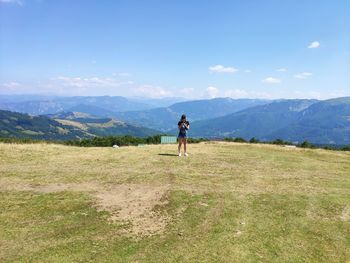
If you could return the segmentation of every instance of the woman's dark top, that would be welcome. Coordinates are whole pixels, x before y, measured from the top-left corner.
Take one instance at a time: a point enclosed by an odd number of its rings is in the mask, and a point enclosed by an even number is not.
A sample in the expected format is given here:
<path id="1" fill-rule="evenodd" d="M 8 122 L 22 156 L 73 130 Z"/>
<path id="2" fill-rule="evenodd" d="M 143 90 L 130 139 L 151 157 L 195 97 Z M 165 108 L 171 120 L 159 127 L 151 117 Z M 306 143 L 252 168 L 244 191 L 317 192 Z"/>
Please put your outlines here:
<path id="1" fill-rule="evenodd" d="M 183 124 L 186 124 L 188 126 L 190 123 L 187 121 L 184 122 L 180 121 L 178 122 L 178 126 L 180 126 L 180 129 L 179 133 L 183 135 L 186 135 L 188 128 Z"/>

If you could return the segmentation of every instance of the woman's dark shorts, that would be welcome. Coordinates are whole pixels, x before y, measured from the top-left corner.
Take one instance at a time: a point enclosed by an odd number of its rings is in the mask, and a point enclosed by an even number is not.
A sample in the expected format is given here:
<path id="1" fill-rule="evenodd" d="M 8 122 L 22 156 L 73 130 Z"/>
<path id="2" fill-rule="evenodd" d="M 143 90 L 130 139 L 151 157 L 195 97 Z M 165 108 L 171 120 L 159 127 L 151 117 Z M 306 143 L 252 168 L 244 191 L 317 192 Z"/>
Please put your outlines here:
<path id="1" fill-rule="evenodd" d="M 187 134 L 185 133 L 179 133 L 178 136 L 179 139 L 187 138 Z"/>

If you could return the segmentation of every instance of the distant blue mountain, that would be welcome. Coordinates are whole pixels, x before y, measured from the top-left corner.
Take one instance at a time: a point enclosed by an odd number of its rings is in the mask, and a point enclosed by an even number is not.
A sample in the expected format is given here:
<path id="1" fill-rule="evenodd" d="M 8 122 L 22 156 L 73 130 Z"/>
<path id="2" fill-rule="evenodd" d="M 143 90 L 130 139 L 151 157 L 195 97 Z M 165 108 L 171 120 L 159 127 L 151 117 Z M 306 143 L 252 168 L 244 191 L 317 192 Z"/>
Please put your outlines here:
<path id="1" fill-rule="evenodd" d="M 338 98 L 319 102 L 312 105 L 298 114 L 297 120 L 287 126 L 275 131 L 265 137 L 268 139 L 277 138 L 275 137 L 283 138 L 290 141 L 298 141 L 307 140 L 314 143 L 323 144 L 350 144 L 350 97 L 346 97 L 344 98 Z"/>
<path id="2" fill-rule="evenodd" d="M 167 107 L 176 103 L 187 101 L 189 100 L 181 97 L 173 97 L 157 98 L 153 98 L 135 97 L 128 97 L 129 100 L 133 102 L 146 103 L 144 104 L 150 105 L 154 108 Z"/>
<path id="3" fill-rule="evenodd" d="M 109 117 L 114 115 L 115 113 L 112 111 L 97 106 L 85 104 L 79 104 L 70 108 L 63 112 L 79 112 L 88 114 L 96 116 L 105 117 Z M 59 111 L 58 113 L 60 113 Z"/>
<path id="4" fill-rule="evenodd" d="M 51 97 L 29 96 L 25 95 L 21 96 L 4 96 L 0 96 L 0 109 L 36 115 L 54 114 L 55 113 L 67 111 L 76 111 L 83 112 L 81 108 L 83 107 L 85 111 L 90 111 L 88 113 L 96 115 L 97 112 L 99 116 L 106 116 L 113 112 L 131 111 L 138 110 L 143 110 L 153 108 L 153 106 L 139 101 L 133 101 L 124 97 L 118 96 L 86 96 L 64 97 Z M 97 111 L 93 112 L 95 108 Z"/>
<path id="5" fill-rule="evenodd" d="M 250 99 L 214 98 L 216 99 L 211 99 L 188 101 L 176 103 L 168 107 L 164 107 L 139 111 L 134 111 L 120 112 L 113 115 L 117 118 L 127 122 L 144 126 L 163 131 L 169 131 L 175 127 L 182 114 L 186 114 L 190 121 L 200 120 L 222 116 L 248 108 L 269 103 L 269 100 Z"/>
<path id="6" fill-rule="evenodd" d="M 228 137 L 241 137 L 248 139 L 255 137 L 261 140 L 266 140 L 281 139 L 296 142 L 307 140 L 314 143 L 323 144 L 350 144 L 350 97 L 346 97 L 322 101 L 312 100 L 285 100 L 277 101 L 264 105 L 251 108 L 221 117 L 199 121 L 192 123 L 190 134 L 195 137 L 209 137 L 213 138 Z"/>
<path id="7" fill-rule="evenodd" d="M 254 137 L 261 140 L 273 140 L 277 138 L 294 142 L 300 142 L 304 140 L 319 144 L 350 144 L 350 97 L 340 98 L 322 101 L 301 99 L 281 100 L 262 100 L 221 98 L 178 102 L 169 106 L 153 108 L 141 99 L 129 99 L 122 97 L 111 97 L 107 96 L 95 97 L 45 97 L 46 101 L 41 96 L 0 96 L 0 108 L 7 108 L 19 112 L 27 112 L 33 115 L 50 114 L 50 118 L 58 120 L 68 126 L 72 124 L 76 126 L 74 132 L 84 134 L 89 133 L 100 136 L 115 134 L 123 134 L 144 135 L 153 134 L 158 131 L 176 134 L 177 130 L 176 125 L 181 115 L 186 114 L 191 123 L 190 136 L 195 137 L 219 138 L 228 137 L 241 137 L 248 139 Z M 80 118 L 70 119 L 74 115 L 84 115 L 95 116 L 88 121 L 99 118 L 100 126 L 93 122 L 85 122 Z M 3 124 L 9 133 L 17 131 L 7 125 Z M 38 123 L 49 123 L 49 120 L 40 119 Z M 160 103 L 170 103 L 172 99 L 168 99 Z M 80 126 L 85 128 L 79 132 L 76 128 Z M 44 137 L 45 131 L 39 133 Z M 124 122 L 127 128 L 123 128 Z M 32 99 L 30 102 L 25 99 Z M 21 130 L 18 134 L 23 134 Z"/>
<path id="8" fill-rule="evenodd" d="M 51 140 L 67 140 L 89 138 L 97 136 L 109 136 L 128 135 L 142 137 L 159 134 L 161 132 L 143 127 L 132 125 L 110 118 L 105 118 L 93 116 L 83 113 L 63 113 L 51 115 L 50 118 L 47 116 L 32 116 L 20 113 L 0 110 L 0 138 L 25 138 Z"/>

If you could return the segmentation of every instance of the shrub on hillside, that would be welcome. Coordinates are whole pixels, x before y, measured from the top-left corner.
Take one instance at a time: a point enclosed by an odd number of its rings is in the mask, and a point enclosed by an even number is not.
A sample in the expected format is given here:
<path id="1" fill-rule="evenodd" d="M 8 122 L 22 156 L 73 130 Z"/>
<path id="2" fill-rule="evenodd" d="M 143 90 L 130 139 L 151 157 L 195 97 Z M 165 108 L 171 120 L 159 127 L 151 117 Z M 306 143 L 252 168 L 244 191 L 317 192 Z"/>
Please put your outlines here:
<path id="1" fill-rule="evenodd" d="M 62 144 L 63 142 L 64 141 L 54 140 L 56 141 L 50 140 L 37 139 L 25 138 L 0 138 L 0 142 L 5 143 L 22 144 L 29 144 L 42 143 L 43 144 L 47 143 L 51 143 Z"/>
<path id="2" fill-rule="evenodd" d="M 209 141 L 208 139 L 204 138 L 188 138 L 187 141 L 189 143 L 198 143 L 202 142 Z"/>
<path id="3" fill-rule="evenodd" d="M 315 146 L 306 140 L 304 142 L 299 145 L 299 147 L 304 148 L 315 148 Z"/>
<path id="4" fill-rule="evenodd" d="M 162 135 L 151 136 L 144 138 L 139 137 L 135 137 L 127 135 L 128 136 L 113 136 L 99 137 L 95 137 L 91 139 L 87 139 L 70 141 L 66 142 L 66 144 L 70 145 L 86 147 L 112 147 L 113 145 L 124 146 L 136 146 L 140 144 L 160 144 Z M 201 138 L 188 138 L 188 143 L 198 143 L 202 141 L 206 141 L 209 139 Z"/>
<path id="5" fill-rule="evenodd" d="M 281 139 L 277 139 L 275 140 L 270 142 L 271 144 L 282 145 L 294 145 L 294 144 L 288 141 L 285 141 Z"/>
<path id="6" fill-rule="evenodd" d="M 341 150 L 344 151 L 350 151 L 350 145 L 344 147 L 342 147 Z"/>
<path id="7" fill-rule="evenodd" d="M 225 140 L 223 141 L 232 142 L 240 142 L 244 143 L 248 142 L 243 138 L 241 137 L 231 138 L 233 137 L 228 137 L 223 139 Z"/>
<path id="8" fill-rule="evenodd" d="M 259 143 L 260 141 L 254 137 L 253 137 L 248 141 L 251 143 Z"/>

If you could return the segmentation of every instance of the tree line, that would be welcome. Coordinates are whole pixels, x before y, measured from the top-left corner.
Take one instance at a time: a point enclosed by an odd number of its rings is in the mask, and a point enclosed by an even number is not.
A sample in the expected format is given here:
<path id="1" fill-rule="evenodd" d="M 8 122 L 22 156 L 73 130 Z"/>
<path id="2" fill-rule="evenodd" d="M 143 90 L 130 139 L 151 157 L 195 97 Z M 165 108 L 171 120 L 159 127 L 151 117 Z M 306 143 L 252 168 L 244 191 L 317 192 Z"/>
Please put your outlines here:
<path id="1" fill-rule="evenodd" d="M 350 145 L 343 146 L 335 145 L 321 145 L 310 143 L 310 142 L 306 140 L 301 143 L 295 143 L 287 141 L 280 139 L 276 139 L 272 141 L 261 141 L 257 139 L 254 137 L 249 140 L 245 140 L 244 138 L 240 137 L 233 138 L 229 137 L 231 138 L 224 138 L 224 141 L 230 142 L 251 143 L 271 144 L 278 145 L 285 145 L 294 146 L 302 148 L 308 148 L 313 149 L 318 148 L 330 150 L 337 150 L 350 151 Z"/>
<path id="2" fill-rule="evenodd" d="M 53 141 L 51 140 L 37 140 L 33 139 L 11 138 L 0 138 L 0 142 L 7 143 L 54 143 L 73 146 L 84 147 L 111 147 L 115 145 L 122 146 L 133 146 L 155 144 L 161 144 L 161 135 L 157 135 L 145 137 L 137 137 L 127 135 L 123 136 L 114 136 L 96 137 L 89 139 L 81 139 L 64 141 L 60 140 Z M 350 151 L 350 145 L 345 146 L 329 145 L 318 145 L 310 143 L 306 140 L 301 143 L 296 144 L 291 142 L 278 139 L 271 141 L 260 141 L 254 137 L 249 140 L 239 137 L 228 137 L 230 138 L 218 139 L 215 140 L 219 141 L 233 142 L 246 143 L 253 143 L 271 144 L 278 145 L 287 145 L 294 146 L 302 148 L 320 148 L 330 150 L 335 150 Z M 204 142 L 209 140 L 205 138 L 188 138 L 188 143 L 195 143 Z"/>

